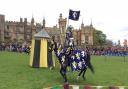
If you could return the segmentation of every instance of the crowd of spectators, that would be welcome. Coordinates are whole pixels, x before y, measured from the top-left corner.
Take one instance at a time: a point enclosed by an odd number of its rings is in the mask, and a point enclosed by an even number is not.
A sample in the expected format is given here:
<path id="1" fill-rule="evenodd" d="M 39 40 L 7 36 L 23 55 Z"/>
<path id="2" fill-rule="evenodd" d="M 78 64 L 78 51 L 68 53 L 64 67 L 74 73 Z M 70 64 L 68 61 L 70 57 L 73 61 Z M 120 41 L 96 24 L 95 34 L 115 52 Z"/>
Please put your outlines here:
<path id="1" fill-rule="evenodd" d="M 115 56 L 128 56 L 128 47 L 118 46 L 104 47 L 99 47 L 101 46 L 97 47 L 89 47 L 90 53 L 93 55 L 102 55 Z"/>
<path id="2" fill-rule="evenodd" d="M 92 55 L 101 55 L 116 56 L 125 56 L 123 55 L 128 56 L 128 47 L 121 46 L 117 46 L 103 47 L 98 46 L 96 47 L 88 47 L 91 54 Z M 31 47 L 30 44 L 24 43 L 20 44 L 22 43 L 0 43 L 0 51 L 9 51 L 13 52 L 28 53 L 29 55 Z"/>
<path id="3" fill-rule="evenodd" d="M 22 52 L 27 53 L 29 54 L 30 50 L 30 45 L 29 45 L 26 43 L 20 44 L 22 43 L 0 43 L 0 51 L 4 51 L 17 52 L 24 53 Z"/>

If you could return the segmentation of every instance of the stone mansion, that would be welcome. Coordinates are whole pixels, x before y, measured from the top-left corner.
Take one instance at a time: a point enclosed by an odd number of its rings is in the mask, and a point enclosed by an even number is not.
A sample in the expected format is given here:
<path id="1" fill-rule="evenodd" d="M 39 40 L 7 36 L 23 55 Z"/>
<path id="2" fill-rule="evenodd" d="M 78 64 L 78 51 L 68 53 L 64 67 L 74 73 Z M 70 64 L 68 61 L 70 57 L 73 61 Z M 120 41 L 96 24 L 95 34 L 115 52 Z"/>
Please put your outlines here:
<path id="1" fill-rule="evenodd" d="M 66 26 L 67 22 L 67 18 L 63 18 L 62 14 L 61 13 L 58 19 L 58 24 L 52 27 L 49 27 L 45 26 L 46 22 L 44 18 L 42 24 L 37 23 L 36 24 L 34 19 L 33 16 L 30 22 L 27 21 L 27 18 L 20 18 L 20 21 L 16 22 L 17 21 L 5 21 L 5 15 L 1 15 L 0 13 L 0 42 L 17 42 L 21 43 L 26 42 L 31 42 L 32 39 L 35 33 L 39 32 L 43 27 L 48 33 L 51 37 L 54 36 L 56 41 L 62 44 L 63 44 L 65 37 L 66 30 L 67 28 Z M 85 44 L 85 43 L 89 45 L 93 45 L 93 38 L 95 29 L 92 24 L 92 23 L 89 25 L 85 26 L 83 22 L 82 21 L 81 26 L 79 29 L 74 29 L 73 27 L 73 35 L 75 43 L 75 45 L 80 45 Z"/>

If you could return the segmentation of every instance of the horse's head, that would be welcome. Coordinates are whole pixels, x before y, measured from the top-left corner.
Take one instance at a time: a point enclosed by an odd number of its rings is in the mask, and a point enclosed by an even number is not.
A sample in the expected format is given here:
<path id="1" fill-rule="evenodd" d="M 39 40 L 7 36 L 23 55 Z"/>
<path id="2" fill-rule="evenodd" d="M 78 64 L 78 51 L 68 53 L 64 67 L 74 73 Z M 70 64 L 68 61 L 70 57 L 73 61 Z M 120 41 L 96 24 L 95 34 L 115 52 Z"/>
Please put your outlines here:
<path id="1" fill-rule="evenodd" d="M 52 51 L 55 50 L 53 51 L 57 50 L 57 46 L 56 42 L 55 42 L 52 40 L 51 39 L 49 46 L 49 51 Z"/>

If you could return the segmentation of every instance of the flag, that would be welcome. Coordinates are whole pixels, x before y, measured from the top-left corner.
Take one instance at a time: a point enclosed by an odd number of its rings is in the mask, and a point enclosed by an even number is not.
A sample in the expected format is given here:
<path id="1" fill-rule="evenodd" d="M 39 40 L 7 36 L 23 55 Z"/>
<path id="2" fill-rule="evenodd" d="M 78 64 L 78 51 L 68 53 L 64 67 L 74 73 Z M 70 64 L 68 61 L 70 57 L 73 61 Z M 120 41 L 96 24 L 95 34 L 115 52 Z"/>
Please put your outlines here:
<path id="1" fill-rule="evenodd" d="M 78 19 L 79 21 L 80 11 L 77 11 L 69 10 L 69 19 L 77 21 Z"/>

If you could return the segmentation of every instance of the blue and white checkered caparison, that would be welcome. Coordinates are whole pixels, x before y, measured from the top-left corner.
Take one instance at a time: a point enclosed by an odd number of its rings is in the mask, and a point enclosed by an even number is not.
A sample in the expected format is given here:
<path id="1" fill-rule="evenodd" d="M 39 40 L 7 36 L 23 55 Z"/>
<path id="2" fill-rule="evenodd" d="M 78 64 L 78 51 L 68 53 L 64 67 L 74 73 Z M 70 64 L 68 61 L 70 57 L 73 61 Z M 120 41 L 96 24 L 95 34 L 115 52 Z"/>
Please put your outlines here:
<path id="1" fill-rule="evenodd" d="M 58 50 L 56 54 L 59 59 L 60 62 L 64 63 L 66 57 L 69 63 L 70 61 L 70 66 L 73 72 L 74 71 L 78 71 L 86 67 L 87 67 L 85 61 L 87 57 L 86 52 L 81 50 L 76 49 L 78 50 L 73 50 L 72 55 L 68 56 L 68 59 L 65 55 L 65 52 L 68 50 L 66 49 L 60 51 L 59 52 Z"/>

